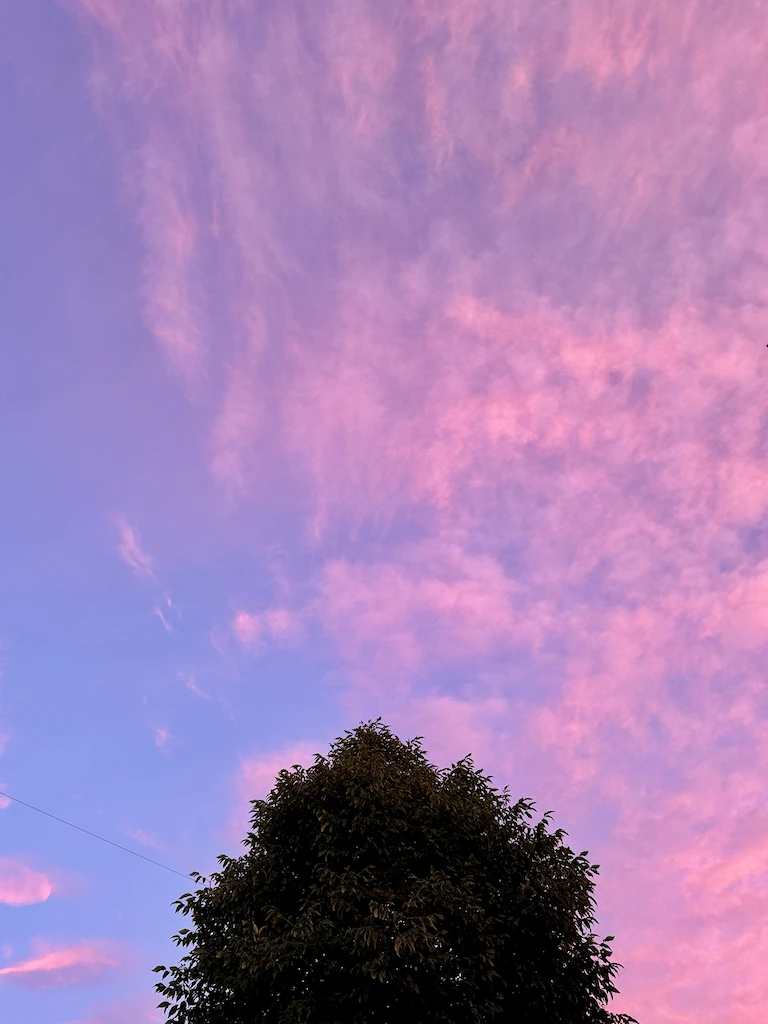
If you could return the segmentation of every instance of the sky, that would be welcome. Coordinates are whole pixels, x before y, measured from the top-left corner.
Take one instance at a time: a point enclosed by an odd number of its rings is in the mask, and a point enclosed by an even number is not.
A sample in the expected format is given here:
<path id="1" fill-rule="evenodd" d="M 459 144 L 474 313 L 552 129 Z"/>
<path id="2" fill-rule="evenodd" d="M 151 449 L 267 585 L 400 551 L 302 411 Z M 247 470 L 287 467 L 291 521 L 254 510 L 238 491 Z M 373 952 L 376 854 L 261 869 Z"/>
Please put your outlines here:
<path id="1" fill-rule="evenodd" d="M 310 761 L 346 729 L 379 716 L 403 739 L 422 735 L 429 758 L 444 767 L 467 754 L 515 799 L 527 796 L 601 866 L 596 889 L 598 935 L 614 934 L 620 994 L 610 1006 L 647 1024 L 758 1024 L 768 999 L 768 356 L 768 29 L 762 0 L 242 0 L 0 0 L 0 790 L 167 866 L 152 865 L 7 799 L 0 800 L 0 1015 L 5 1024 L 137 1024 L 160 1021 L 151 967 L 176 962 L 174 900 L 193 885 L 167 870 L 211 872 L 220 853 L 241 853 L 251 798 L 266 796 L 279 769 Z"/>

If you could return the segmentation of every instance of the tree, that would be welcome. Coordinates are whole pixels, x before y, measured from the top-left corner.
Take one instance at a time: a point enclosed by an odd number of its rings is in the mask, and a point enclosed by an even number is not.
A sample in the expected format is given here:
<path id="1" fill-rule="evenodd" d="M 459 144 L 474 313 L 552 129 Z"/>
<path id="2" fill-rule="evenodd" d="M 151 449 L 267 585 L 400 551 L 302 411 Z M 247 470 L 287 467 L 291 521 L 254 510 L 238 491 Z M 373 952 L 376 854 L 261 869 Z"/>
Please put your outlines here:
<path id="1" fill-rule="evenodd" d="M 537 825 L 529 825 L 533 801 L 522 799 L 512 806 L 506 789 L 500 794 L 468 757 L 441 771 L 427 761 L 418 737 L 404 744 L 377 720 L 347 732 L 310 766 L 281 771 L 267 800 L 252 800 L 251 826 L 241 858 L 218 857 L 221 870 L 206 878 L 194 871 L 199 888 L 175 901 L 176 911 L 191 918 L 192 929 L 181 928 L 173 942 L 189 950 L 176 967 L 156 966 L 163 980 L 156 985 L 167 1017 L 179 1024 L 354 1024 L 510 1022 L 525 1024 L 638 1024 L 631 1017 L 609 1013 L 604 1005 L 617 990 L 611 980 L 621 965 L 609 962 L 611 936 L 599 944 L 592 932 L 596 866 L 562 844 L 563 830 L 548 832 L 549 811 Z"/>

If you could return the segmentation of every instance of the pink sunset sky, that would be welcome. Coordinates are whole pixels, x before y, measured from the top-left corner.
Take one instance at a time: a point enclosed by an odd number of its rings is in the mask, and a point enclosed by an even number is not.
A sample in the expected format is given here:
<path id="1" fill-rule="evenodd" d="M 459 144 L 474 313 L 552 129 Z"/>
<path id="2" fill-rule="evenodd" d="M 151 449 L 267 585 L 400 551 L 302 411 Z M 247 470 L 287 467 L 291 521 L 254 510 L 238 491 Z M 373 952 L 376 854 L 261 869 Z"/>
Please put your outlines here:
<path id="1" fill-rule="evenodd" d="M 403 739 L 422 734 L 429 757 L 444 767 L 467 753 L 515 798 L 527 796 L 601 866 L 596 893 L 599 935 L 614 934 L 620 994 L 611 1006 L 647 1024 L 763 1024 L 768 996 L 768 136 L 768 22 L 760 0 L 0 0 L 0 472 L 0 789 L 177 870 L 211 872 L 217 853 L 240 853 L 251 798 L 266 795 L 279 769 L 303 762 L 361 720 L 380 717 Z M 134 1024 L 160 1021 L 151 966 L 176 961 L 174 900 L 194 884 L 5 799 L 0 802 L 0 1020 L 9 1024 Z"/>

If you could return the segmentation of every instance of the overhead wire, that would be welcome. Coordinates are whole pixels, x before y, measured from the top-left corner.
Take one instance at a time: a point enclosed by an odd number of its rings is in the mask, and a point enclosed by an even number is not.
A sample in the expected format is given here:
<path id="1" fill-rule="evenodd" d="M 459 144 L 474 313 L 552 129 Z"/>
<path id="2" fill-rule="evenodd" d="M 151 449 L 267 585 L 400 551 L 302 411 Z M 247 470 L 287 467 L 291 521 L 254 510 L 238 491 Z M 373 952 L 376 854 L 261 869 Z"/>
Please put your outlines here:
<path id="1" fill-rule="evenodd" d="M 187 879 L 192 876 L 164 864 L 82 827 L 5 792 L 0 791 L 0 797 L 7 799 L 26 807 L 64 824 L 92 837 L 102 841 L 125 852 Z"/>

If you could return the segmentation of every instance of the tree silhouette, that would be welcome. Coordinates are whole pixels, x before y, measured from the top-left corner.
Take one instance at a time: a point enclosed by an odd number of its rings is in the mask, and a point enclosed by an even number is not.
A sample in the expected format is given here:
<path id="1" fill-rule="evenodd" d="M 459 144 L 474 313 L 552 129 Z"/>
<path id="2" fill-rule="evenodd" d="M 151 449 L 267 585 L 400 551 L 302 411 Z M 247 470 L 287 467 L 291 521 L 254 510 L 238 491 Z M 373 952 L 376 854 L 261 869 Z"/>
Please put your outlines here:
<path id="1" fill-rule="evenodd" d="M 621 965 L 610 962 L 612 936 L 599 943 L 592 932 L 596 867 L 562 844 L 563 830 L 548 832 L 548 814 L 531 826 L 533 801 L 510 802 L 506 789 L 500 794 L 468 757 L 441 771 L 427 761 L 419 737 L 404 744 L 379 719 L 347 732 L 307 769 L 297 765 L 280 773 L 268 800 L 254 800 L 245 854 L 236 859 L 223 855 L 209 880 L 193 872 L 199 888 L 175 901 L 176 910 L 192 920 L 173 940 L 187 951 L 178 966 L 154 968 L 164 978 L 156 986 L 168 1019 L 183 1024 L 358 1024 L 508 1022 L 535 1024 L 637 1024 L 631 1016 L 611 1014 L 604 1006 L 617 990 L 611 981 Z"/>

